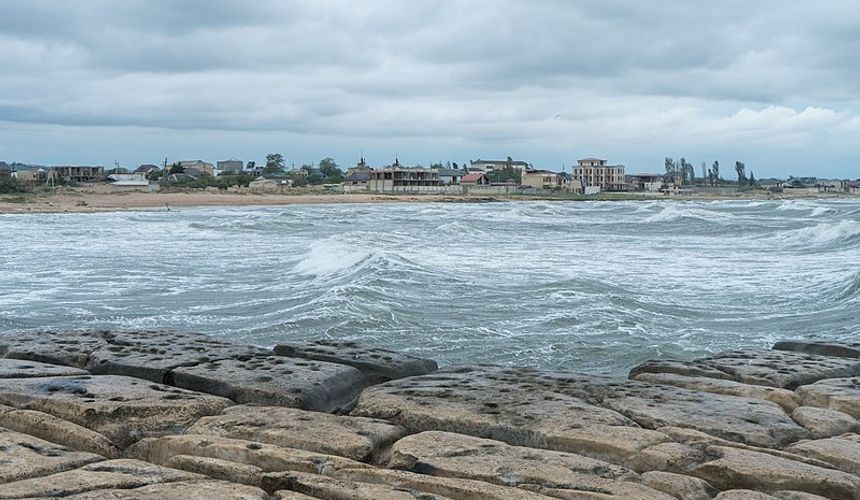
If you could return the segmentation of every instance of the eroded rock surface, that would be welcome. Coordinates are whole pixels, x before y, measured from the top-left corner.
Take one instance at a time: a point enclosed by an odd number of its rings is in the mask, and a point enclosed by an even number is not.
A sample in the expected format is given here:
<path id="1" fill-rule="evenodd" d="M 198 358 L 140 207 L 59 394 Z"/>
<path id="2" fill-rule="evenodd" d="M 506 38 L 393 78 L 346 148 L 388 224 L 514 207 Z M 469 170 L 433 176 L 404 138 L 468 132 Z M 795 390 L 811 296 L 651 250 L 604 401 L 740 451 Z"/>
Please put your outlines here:
<path id="1" fill-rule="evenodd" d="M 6 429 L 0 427 L 0 483 L 7 483 L 30 478 L 43 476 L 76 468 L 94 462 L 100 461 L 104 458 L 95 454 L 78 451 L 27 435 Z"/>
<path id="2" fill-rule="evenodd" d="M 130 489 L 104 489 L 65 497 L 74 500 L 182 500 L 195 499 L 228 500 L 268 500 L 269 496 L 262 489 L 223 481 L 201 480 L 194 481 L 180 481 L 156 484 Z"/>
<path id="3" fill-rule="evenodd" d="M 435 361 L 416 357 L 384 349 L 365 347 L 353 342 L 332 340 L 317 340 L 319 341 L 285 343 L 275 346 L 274 351 L 278 355 L 344 364 L 357 368 L 366 376 L 369 382 L 375 384 L 390 380 L 412 376 L 427 374 L 436 371 L 438 367 Z"/>
<path id="4" fill-rule="evenodd" d="M 829 463 L 836 468 L 860 476 L 860 435 L 849 433 L 839 436 L 826 439 L 803 441 L 793 445 L 788 450 L 794 453 L 813 457 Z"/>
<path id="5" fill-rule="evenodd" d="M 791 351 L 817 355 L 837 357 L 854 358 L 860 358 L 860 343 L 856 342 L 813 341 L 786 340 L 778 342 L 772 348 L 778 350 Z"/>
<path id="6" fill-rule="evenodd" d="M 85 375 L 89 374 L 84 370 L 66 366 L 62 366 L 34 361 L 19 359 L 0 358 L 0 379 L 13 378 L 48 377 Z"/>
<path id="7" fill-rule="evenodd" d="M 799 387 L 796 392 L 803 405 L 832 409 L 850 415 L 856 419 L 860 419 L 860 377 L 821 380 L 813 384 Z"/>

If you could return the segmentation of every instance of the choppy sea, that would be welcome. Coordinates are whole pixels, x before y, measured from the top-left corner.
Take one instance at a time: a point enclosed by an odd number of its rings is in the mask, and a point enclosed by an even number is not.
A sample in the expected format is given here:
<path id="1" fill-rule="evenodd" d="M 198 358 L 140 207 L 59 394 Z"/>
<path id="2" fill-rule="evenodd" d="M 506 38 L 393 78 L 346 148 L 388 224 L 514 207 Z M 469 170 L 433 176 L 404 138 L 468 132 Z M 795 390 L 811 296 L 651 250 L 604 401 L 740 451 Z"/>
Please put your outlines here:
<path id="1" fill-rule="evenodd" d="M 291 339 L 342 338 L 434 358 L 443 363 L 491 363 L 620 375 L 641 360 L 658 357 L 690 358 L 729 348 L 767 346 L 781 337 L 860 339 L 860 201 L 793 200 L 775 201 L 512 202 L 480 204 L 395 204 L 212 208 L 89 214 L 0 215 L 0 332 L 31 328 L 76 329 L 82 328 L 171 329 L 202 332 L 234 341 L 268 346 Z"/>

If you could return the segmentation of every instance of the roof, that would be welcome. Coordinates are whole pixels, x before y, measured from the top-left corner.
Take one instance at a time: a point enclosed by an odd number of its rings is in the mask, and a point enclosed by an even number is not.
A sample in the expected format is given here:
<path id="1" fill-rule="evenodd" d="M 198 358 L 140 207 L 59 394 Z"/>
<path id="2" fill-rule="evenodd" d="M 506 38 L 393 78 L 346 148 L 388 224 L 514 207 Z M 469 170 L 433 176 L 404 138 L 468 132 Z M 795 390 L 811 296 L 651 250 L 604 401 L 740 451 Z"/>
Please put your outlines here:
<path id="1" fill-rule="evenodd" d="M 523 175 L 545 175 L 550 174 L 555 175 L 559 175 L 559 173 L 547 170 L 529 170 L 531 171 L 527 171 L 523 172 Z"/>
<path id="2" fill-rule="evenodd" d="M 584 159 L 577 160 L 581 162 L 586 161 L 608 161 L 604 159 L 594 158 L 584 158 Z"/>
<path id="3" fill-rule="evenodd" d="M 438 169 L 438 174 L 441 176 L 456 176 L 463 175 L 464 171 L 459 169 L 455 169 L 443 168 L 442 169 Z"/>
<path id="4" fill-rule="evenodd" d="M 117 186 L 148 186 L 149 182 L 145 180 L 118 180 L 120 181 L 113 182 L 112 185 Z"/>
<path id="5" fill-rule="evenodd" d="M 470 161 L 471 164 L 476 164 L 480 163 L 489 164 L 507 164 L 508 160 L 487 160 L 477 159 L 479 160 Z M 524 161 L 520 161 L 512 160 L 511 165 L 526 166 L 529 164 Z"/>
<path id="6" fill-rule="evenodd" d="M 366 181 L 370 179 L 370 171 L 355 171 L 348 173 L 345 177 L 345 181 Z"/>
<path id="7" fill-rule="evenodd" d="M 481 173 L 471 173 L 466 175 L 461 178 L 461 183 L 477 182 L 483 177 L 485 177 L 485 174 Z"/>

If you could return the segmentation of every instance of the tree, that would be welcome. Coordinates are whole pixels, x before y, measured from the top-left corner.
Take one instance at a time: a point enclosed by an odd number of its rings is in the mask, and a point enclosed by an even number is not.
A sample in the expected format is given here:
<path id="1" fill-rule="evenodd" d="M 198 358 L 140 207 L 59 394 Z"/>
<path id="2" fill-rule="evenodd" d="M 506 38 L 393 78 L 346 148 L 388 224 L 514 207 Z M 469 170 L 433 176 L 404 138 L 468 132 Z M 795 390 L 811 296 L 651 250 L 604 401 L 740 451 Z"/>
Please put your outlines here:
<path id="1" fill-rule="evenodd" d="M 246 169 L 249 170 L 254 170 L 256 166 L 256 162 L 254 161 L 249 161 L 247 164 Z"/>
<path id="2" fill-rule="evenodd" d="M 670 157 L 665 157 L 664 164 L 666 175 L 670 176 L 674 176 L 676 168 L 674 159 Z"/>
<path id="3" fill-rule="evenodd" d="M 739 186 L 748 184 L 748 182 L 745 171 L 745 163 L 738 161 L 736 161 L 735 168 L 737 176 L 737 182 Z"/>
<path id="4" fill-rule="evenodd" d="M 329 184 L 337 184 L 343 182 L 344 177 L 343 172 L 338 166 L 332 158 L 325 158 L 319 162 L 319 173 L 324 178 L 322 182 Z"/>
<path id="5" fill-rule="evenodd" d="M 16 192 L 18 189 L 16 179 L 12 177 L 11 173 L 11 169 L 4 165 L 0 165 L 0 193 L 9 193 Z"/>
<path id="6" fill-rule="evenodd" d="M 756 180 L 753 171 L 750 171 L 749 182 L 749 186 L 754 187 L 756 186 Z"/>
<path id="7" fill-rule="evenodd" d="M 271 174 L 275 174 L 284 172 L 285 168 L 285 161 L 283 155 L 279 153 L 271 153 L 266 155 L 266 165 L 262 172 L 264 175 Z"/>
<path id="8" fill-rule="evenodd" d="M 185 169 L 179 162 L 174 162 L 171 166 L 168 171 L 168 174 L 175 174 L 184 173 Z"/>
<path id="9" fill-rule="evenodd" d="M 712 167 L 710 172 L 711 184 L 715 185 L 721 180 L 720 173 L 720 168 L 719 161 L 715 160 Z"/>

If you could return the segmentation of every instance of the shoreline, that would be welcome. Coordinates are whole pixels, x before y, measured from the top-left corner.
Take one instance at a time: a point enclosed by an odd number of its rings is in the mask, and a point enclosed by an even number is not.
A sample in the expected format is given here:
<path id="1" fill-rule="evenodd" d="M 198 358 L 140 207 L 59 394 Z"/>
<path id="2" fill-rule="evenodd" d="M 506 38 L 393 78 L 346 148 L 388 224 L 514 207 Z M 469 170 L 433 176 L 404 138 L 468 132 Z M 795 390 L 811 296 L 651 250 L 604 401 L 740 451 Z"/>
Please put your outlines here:
<path id="1" fill-rule="evenodd" d="M 735 195 L 647 195 L 606 193 L 592 196 L 576 195 L 494 195 L 490 196 L 474 195 L 355 193 L 346 194 L 338 193 L 264 194 L 193 192 L 145 193 L 141 192 L 119 193 L 102 193 L 84 189 L 68 189 L 56 194 L 8 194 L 0 196 L 0 214 L 55 213 L 85 213 L 162 210 L 167 207 L 270 206 L 327 204 L 406 203 L 472 203 L 530 201 L 655 201 L 663 200 L 680 201 L 758 201 L 800 199 L 860 199 L 856 196 L 824 193 L 813 195 L 807 193 L 799 194 L 743 193 Z"/>

